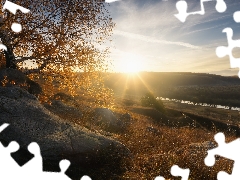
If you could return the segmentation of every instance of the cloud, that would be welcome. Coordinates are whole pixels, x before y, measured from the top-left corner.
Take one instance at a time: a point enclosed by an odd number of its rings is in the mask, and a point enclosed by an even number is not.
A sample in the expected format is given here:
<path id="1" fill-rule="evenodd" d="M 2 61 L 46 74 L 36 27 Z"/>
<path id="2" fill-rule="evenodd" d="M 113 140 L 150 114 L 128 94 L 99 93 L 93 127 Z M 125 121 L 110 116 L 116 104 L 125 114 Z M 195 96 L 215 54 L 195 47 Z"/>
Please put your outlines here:
<path id="1" fill-rule="evenodd" d="M 221 45 L 228 46 L 226 36 L 222 31 L 225 27 L 230 27 L 233 29 L 235 38 L 239 37 L 239 24 L 235 23 L 232 16 L 234 12 L 239 11 L 239 6 L 240 2 L 235 0 L 228 0 L 227 5 L 228 8 L 226 12 L 222 13 L 218 13 L 215 8 L 216 1 L 208 2 L 204 3 L 207 12 L 203 15 L 193 15 L 188 17 L 186 22 L 182 23 L 176 18 L 173 16 L 178 12 L 175 5 L 178 0 L 169 1 L 157 0 L 120 0 L 119 3 L 114 3 L 108 6 L 116 26 L 113 32 L 114 45 L 117 49 L 115 51 L 111 51 L 111 58 L 120 62 L 123 54 L 128 53 L 133 53 L 144 57 L 146 61 L 145 69 L 151 71 L 183 71 L 206 72 L 223 70 L 229 68 L 229 58 L 218 59 L 215 53 L 215 48 Z M 200 0 L 187 0 L 188 6 L 188 12 L 192 12 L 199 11 L 201 7 L 199 1 Z"/>
<path id="2" fill-rule="evenodd" d="M 181 36 L 183 36 L 191 34 L 196 33 L 203 31 L 211 30 L 212 29 L 216 29 L 221 27 L 225 25 L 227 27 L 228 24 L 229 26 L 229 22 L 226 22 L 226 23 L 214 26 L 213 26 L 206 28 L 202 28 L 197 30 L 193 30 L 182 34 Z"/>
<path id="3" fill-rule="evenodd" d="M 116 35 L 124 36 L 125 37 L 139 40 L 152 43 L 164 44 L 171 45 L 183 46 L 184 47 L 194 49 L 202 49 L 202 47 L 193 45 L 188 43 L 183 42 L 171 41 L 163 40 L 159 40 L 149 36 L 143 35 L 132 33 L 127 32 L 118 30 L 115 30 L 114 33 Z"/>

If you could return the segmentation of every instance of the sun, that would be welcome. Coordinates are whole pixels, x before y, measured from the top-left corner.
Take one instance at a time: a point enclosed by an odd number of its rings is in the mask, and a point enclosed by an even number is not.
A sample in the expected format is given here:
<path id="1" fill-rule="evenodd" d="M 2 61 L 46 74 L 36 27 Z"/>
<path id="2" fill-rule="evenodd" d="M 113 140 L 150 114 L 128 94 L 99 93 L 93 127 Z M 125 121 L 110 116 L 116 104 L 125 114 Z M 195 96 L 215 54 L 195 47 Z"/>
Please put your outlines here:
<path id="1" fill-rule="evenodd" d="M 126 65 L 126 67 L 125 72 L 131 74 L 132 73 L 133 74 L 139 72 L 139 68 L 137 62 L 130 60 L 129 60 Z"/>
<path id="2" fill-rule="evenodd" d="M 139 55 L 134 54 L 130 53 L 125 53 L 127 54 L 122 55 L 121 60 L 121 71 L 125 73 L 131 74 L 135 74 L 142 70 L 143 68 L 143 57 L 142 57 Z"/>

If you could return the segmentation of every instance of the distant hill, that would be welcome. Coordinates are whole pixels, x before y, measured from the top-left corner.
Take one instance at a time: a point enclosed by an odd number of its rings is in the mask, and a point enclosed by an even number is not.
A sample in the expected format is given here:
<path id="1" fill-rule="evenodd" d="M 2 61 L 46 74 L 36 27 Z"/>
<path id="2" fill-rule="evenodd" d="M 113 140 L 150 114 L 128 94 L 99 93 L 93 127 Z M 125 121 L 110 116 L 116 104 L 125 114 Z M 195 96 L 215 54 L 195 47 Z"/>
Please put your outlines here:
<path id="1" fill-rule="evenodd" d="M 106 82 L 107 84 L 112 83 L 117 81 L 121 83 L 125 83 L 126 80 L 134 78 L 134 80 L 141 81 L 148 83 L 150 85 L 157 85 L 155 84 L 170 86 L 189 86 L 198 85 L 196 86 L 208 85 L 212 86 L 217 85 L 240 85 L 240 79 L 236 76 L 223 76 L 212 74 L 201 73 L 179 72 L 141 72 L 136 75 L 132 75 L 121 73 L 110 73 L 109 78 Z"/>
<path id="2" fill-rule="evenodd" d="M 121 96 L 125 98 L 137 99 L 141 96 L 148 91 L 152 91 L 155 95 L 155 96 L 172 98 L 197 102 L 204 102 L 214 104 L 229 105 L 240 106 L 240 79 L 236 76 L 223 76 L 211 74 L 201 73 L 175 72 L 142 72 L 137 74 L 111 73 L 108 76 L 105 80 L 105 85 L 113 90 L 116 96 Z"/>

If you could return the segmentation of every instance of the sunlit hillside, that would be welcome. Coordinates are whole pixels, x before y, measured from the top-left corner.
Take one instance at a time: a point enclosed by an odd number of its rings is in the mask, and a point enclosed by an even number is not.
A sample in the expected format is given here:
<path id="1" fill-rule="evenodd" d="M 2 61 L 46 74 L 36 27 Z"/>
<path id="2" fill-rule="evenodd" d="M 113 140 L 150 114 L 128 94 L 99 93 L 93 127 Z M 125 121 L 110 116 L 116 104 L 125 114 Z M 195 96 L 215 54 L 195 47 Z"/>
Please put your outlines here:
<path id="1" fill-rule="evenodd" d="M 224 76 L 209 74 L 202 73 L 160 72 L 142 72 L 134 74 L 114 73 L 109 74 L 105 81 L 105 85 L 110 88 L 112 88 L 114 92 L 117 97 L 123 97 L 133 99 L 139 99 L 142 95 L 148 91 L 153 92 L 156 97 L 162 97 L 174 99 L 185 100 L 192 101 L 198 103 L 205 103 L 225 105 L 234 106 L 240 106 L 240 102 L 237 97 L 240 97 L 240 79 L 235 76 Z"/>

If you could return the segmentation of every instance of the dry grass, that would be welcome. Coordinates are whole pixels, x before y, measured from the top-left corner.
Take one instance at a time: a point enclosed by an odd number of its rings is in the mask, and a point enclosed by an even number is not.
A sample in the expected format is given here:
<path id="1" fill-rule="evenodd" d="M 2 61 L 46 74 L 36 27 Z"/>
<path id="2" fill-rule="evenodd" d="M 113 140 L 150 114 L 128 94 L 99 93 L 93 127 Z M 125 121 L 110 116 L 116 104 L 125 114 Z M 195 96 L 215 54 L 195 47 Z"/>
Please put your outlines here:
<path id="1" fill-rule="evenodd" d="M 170 171 L 171 166 L 175 164 L 179 165 L 182 168 L 190 168 L 190 179 L 216 179 L 217 172 L 223 170 L 231 174 L 232 162 L 223 158 L 219 158 L 214 167 L 205 167 L 204 160 L 207 154 L 207 149 L 192 149 L 187 145 L 194 143 L 201 143 L 207 141 L 213 141 L 214 133 L 202 129 L 185 127 L 181 128 L 176 128 L 156 125 L 149 118 L 135 114 L 131 115 L 135 118 L 129 127 L 127 133 L 116 135 L 116 138 L 128 147 L 132 153 L 132 155 L 128 169 L 120 179 L 154 179 L 155 177 L 160 175 L 170 179 L 179 179 L 181 178 L 171 176 Z M 227 141 L 233 140 L 235 137 L 226 137 Z"/>
<path id="2" fill-rule="evenodd" d="M 216 132 L 209 131 L 204 128 L 195 128 L 186 126 L 182 127 L 171 127 L 163 125 L 150 118 L 152 116 L 146 116 L 136 113 L 128 111 L 129 107 L 118 105 L 117 104 L 113 110 L 116 114 L 121 114 L 130 113 L 132 119 L 130 124 L 123 133 L 113 133 L 105 132 L 101 127 L 91 123 L 91 114 L 82 118 L 79 124 L 88 128 L 94 132 L 97 132 L 111 137 L 121 142 L 130 150 L 132 154 L 130 158 L 123 160 L 122 165 L 124 169 L 126 169 L 125 173 L 118 177 L 114 176 L 114 179 L 145 179 L 150 180 L 160 175 L 165 177 L 167 179 L 182 179 L 179 177 L 174 177 L 170 174 L 170 170 L 173 165 L 176 164 L 183 168 L 190 168 L 190 180 L 197 179 L 205 179 L 209 180 L 213 179 L 217 179 L 217 173 L 220 171 L 225 171 L 231 174 L 232 165 L 233 165 L 232 161 L 222 158 L 218 158 L 215 165 L 212 167 L 207 167 L 204 163 L 204 159 L 207 154 L 207 149 L 199 149 L 193 148 L 188 145 L 195 143 L 202 143 L 208 141 L 214 141 L 214 136 Z M 168 110 L 165 116 L 173 118 L 181 118 L 182 115 L 178 112 L 173 110 Z M 230 135 L 225 137 L 227 142 L 236 139 L 236 137 Z M 109 173 L 106 177 L 110 177 Z M 80 105 L 80 102 L 76 103 Z M 74 104 L 76 108 L 78 106 Z"/>
<path id="3" fill-rule="evenodd" d="M 164 105 L 168 108 L 175 109 L 180 111 L 198 115 L 203 116 L 210 118 L 232 123 L 237 125 L 239 122 L 240 115 L 239 111 L 226 109 L 219 109 L 212 107 L 205 107 L 197 105 L 198 106 L 193 105 L 183 104 L 181 103 L 164 101 Z"/>

